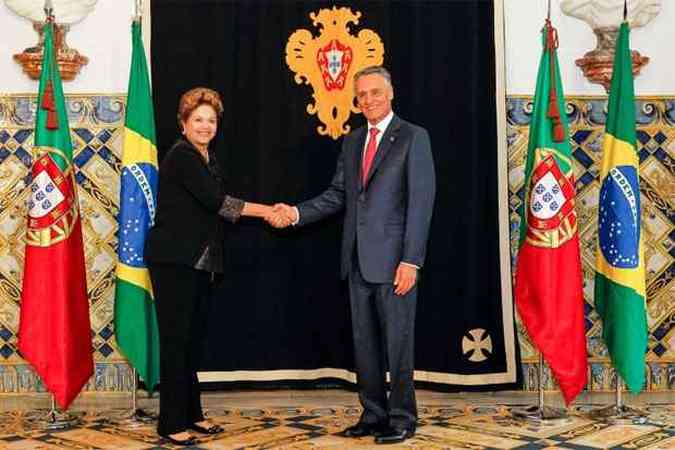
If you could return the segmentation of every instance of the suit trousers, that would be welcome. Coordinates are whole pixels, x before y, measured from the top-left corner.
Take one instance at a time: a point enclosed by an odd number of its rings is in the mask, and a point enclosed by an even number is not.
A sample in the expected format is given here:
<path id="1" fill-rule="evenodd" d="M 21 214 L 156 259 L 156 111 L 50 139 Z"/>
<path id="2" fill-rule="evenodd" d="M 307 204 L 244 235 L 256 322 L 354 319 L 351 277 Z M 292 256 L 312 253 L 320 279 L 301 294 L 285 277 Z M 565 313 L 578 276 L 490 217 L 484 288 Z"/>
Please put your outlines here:
<path id="1" fill-rule="evenodd" d="M 210 273 L 186 266 L 174 264 L 149 264 L 155 298 L 158 321 L 160 348 L 160 411 L 157 430 L 160 435 L 172 434 L 185 430 L 191 425 L 204 419 L 202 412 L 197 374 L 197 367 L 202 347 L 205 320 L 208 316 L 207 305 Z"/>
<path id="2" fill-rule="evenodd" d="M 354 258 L 348 281 L 349 286 L 357 380 L 359 388 L 359 398 L 364 411 L 360 420 L 366 424 L 383 423 L 393 427 L 414 430 L 416 426 L 417 410 L 413 378 L 414 372 L 414 327 L 416 308 L 417 288 L 416 284 L 405 296 L 395 295 L 393 283 L 381 284 L 368 283 L 363 277 L 358 262 L 358 258 Z M 390 372 L 390 392 L 387 397 L 386 384 L 386 371 Z"/>

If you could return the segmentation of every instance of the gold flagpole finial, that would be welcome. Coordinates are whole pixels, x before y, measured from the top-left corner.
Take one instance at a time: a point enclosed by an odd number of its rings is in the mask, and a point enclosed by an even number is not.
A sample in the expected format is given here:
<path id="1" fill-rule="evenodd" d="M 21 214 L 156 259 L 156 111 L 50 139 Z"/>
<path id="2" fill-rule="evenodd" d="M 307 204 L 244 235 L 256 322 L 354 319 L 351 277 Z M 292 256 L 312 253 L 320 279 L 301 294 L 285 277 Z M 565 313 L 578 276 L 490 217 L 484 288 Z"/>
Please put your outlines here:
<path id="1" fill-rule="evenodd" d="M 47 21 L 53 21 L 54 18 L 53 13 L 53 7 L 52 0 L 45 0 L 44 9 Z"/>
<path id="2" fill-rule="evenodd" d="M 140 22 L 142 18 L 142 0 L 134 0 L 134 9 L 135 7 L 134 21 L 136 21 Z"/>

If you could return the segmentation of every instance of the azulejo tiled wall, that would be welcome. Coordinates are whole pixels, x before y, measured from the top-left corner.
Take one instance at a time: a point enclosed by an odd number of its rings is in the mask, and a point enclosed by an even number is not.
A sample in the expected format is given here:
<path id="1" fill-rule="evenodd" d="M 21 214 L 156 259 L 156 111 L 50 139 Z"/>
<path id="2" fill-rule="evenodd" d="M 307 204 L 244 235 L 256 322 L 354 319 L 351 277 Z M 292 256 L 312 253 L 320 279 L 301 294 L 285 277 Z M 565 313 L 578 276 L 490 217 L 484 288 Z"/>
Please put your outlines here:
<path id="1" fill-rule="evenodd" d="M 113 325 L 114 272 L 116 261 L 116 240 L 122 134 L 125 108 L 125 96 L 119 95 L 99 96 L 71 96 L 66 99 L 74 151 L 80 208 L 82 213 L 93 347 L 96 365 L 95 375 L 84 389 L 92 391 L 128 391 L 131 387 L 131 371 L 115 347 Z M 20 296 L 23 263 L 27 189 L 32 158 L 33 132 L 36 108 L 35 96 L 0 96 L 0 392 L 27 392 L 44 391 L 44 387 L 29 365 L 16 352 Z"/>
<path id="2" fill-rule="evenodd" d="M 652 391 L 675 390 L 675 98 L 641 98 L 636 101 L 637 141 L 639 152 L 643 234 L 646 246 L 647 306 L 649 333 L 647 360 L 648 379 L 646 389 Z M 599 187 L 598 167 L 602 157 L 602 144 L 607 111 L 607 97 L 567 97 L 566 111 L 569 122 L 578 202 L 577 206 L 583 274 L 587 344 L 590 367 L 589 390 L 609 390 L 615 387 L 614 373 L 609 364 L 608 355 L 601 336 L 601 322 L 593 304 L 594 270 L 597 229 L 597 207 Z M 507 129 L 509 168 L 509 192 L 512 262 L 516 259 L 516 245 L 518 238 L 519 217 L 517 212 L 523 201 L 523 176 L 532 107 L 532 97 L 512 97 L 507 100 Z M 521 323 L 517 323 L 525 373 L 526 389 L 537 389 L 536 363 L 538 355 L 525 333 Z M 553 387 L 549 375 L 548 387 Z"/>
<path id="3" fill-rule="evenodd" d="M 116 260 L 116 216 L 118 209 L 120 161 L 125 102 L 124 95 L 68 96 L 67 105 L 75 154 L 76 176 L 83 222 L 92 332 L 96 373 L 85 390 L 106 392 L 129 391 L 132 385 L 130 369 L 116 348 L 113 326 L 114 269 Z M 638 103 L 638 135 L 641 159 L 641 185 L 643 200 L 643 220 L 647 242 L 649 341 L 648 365 L 649 377 L 647 390 L 675 390 L 675 234 L 675 99 L 640 99 Z M 35 96 L 0 96 L 0 393 L 41 392 L 44 388 L 30 367 L 16 352 L 16 332 L 18 328 L 21 279 L 23 262 L 26 201 L 35 114 Z M 597 165 L 600 159 L 606 107 L 605 98 L 568 98 L 567 113 L 570 120 L 579 200 L 579 215 L 585 287 L 588 346 L 591 365 L 590 390 L 612 390 L 613 375 L 600 334 L 601 325 L 593 307 L 593 269 L 598 188 Z M 522 200 L 522 176 L 532 98 L 514 98 L 507 101 L 509 160 L 509 172 L 512 244 L 517 241 L 518 220 L 517 209 Z M 523 357 L 526 389 L 537 389 L 536 367 L 537 355 L 519 323 L 518 329 Z M 549 376 L 546 389 L 555 389 Z"/>

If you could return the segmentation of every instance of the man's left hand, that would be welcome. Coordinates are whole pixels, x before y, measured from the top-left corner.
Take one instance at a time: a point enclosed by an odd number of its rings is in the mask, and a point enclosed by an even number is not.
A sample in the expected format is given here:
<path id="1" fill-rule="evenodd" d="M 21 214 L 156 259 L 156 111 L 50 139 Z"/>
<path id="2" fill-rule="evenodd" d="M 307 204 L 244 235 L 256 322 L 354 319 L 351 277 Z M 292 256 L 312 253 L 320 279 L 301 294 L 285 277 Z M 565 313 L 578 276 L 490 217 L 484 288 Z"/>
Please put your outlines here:
<path id="1" fill-rule="evenodd" d="M 396 271 L 394 283 L 395 289 L 394 293 L 397 295 L 402 296 L 408 293 L 412 288 L 415 284 L 417 279 L 417 271 L 418 269 L 410 265 L 400 263 Z"/>

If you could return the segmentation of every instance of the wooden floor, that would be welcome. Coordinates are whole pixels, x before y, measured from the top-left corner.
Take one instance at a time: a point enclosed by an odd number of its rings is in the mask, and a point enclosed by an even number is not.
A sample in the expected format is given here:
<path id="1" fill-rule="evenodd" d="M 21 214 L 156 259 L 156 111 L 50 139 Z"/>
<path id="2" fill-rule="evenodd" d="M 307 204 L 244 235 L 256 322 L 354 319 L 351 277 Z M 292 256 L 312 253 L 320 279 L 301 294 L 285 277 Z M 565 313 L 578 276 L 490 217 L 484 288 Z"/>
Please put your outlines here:
<path id="1" fill-rule="evenodd" d="M 629 396 L 625 399 L 628 404 L 641 407 L 649 414 L 645 417 L 614 423 L 604 419 L 594 419 L 588 413 L 613 401 L 612 393 L 584 395 L 568 411 L 568 419 L 543 422 L 526 421 L 513 416 L 514 408 L 536 404 L 537 396 L 530 393 L 516 392 L 450 394 L 418 390 L 419 420 L 416 436 L 402 444 L 384 447 L 390 449 L 540 449 L 544 448 L 597 449 L 605 448 L 657 450 L 664 449 L 675 450 L 675 394 L 669 393 Z M 206 415 L 225 429 L 223 433 L 213 436 L 199 436 L 199 442 L 191 449 L 368 449 L 377 447 L 372 438 L 350 439 L 341 436 L 340 431 L 357 421 L 361 412 L 355 392 L 332 390 L 205 392 L 202 398 Z M 110 394 L 85 394 L 75 401 L 69 413 L 77 420 L 68 428 L 48 430 L 44 420 L 51 402 L 49 396 L 42 394 L 0 396 L 0 450 L 43 449 L 99 449 L 158 450 L 175 448 L 156 434 L 154 421 L 142 423 L 127 420 L 132 407 L 130 395 Z M 139 392 L 137 405 L 152 414 L 157 414 L 158 400 Z M 546 393 L 546 405 L 560 405 L 561 397 L 556 393 Z"/>

